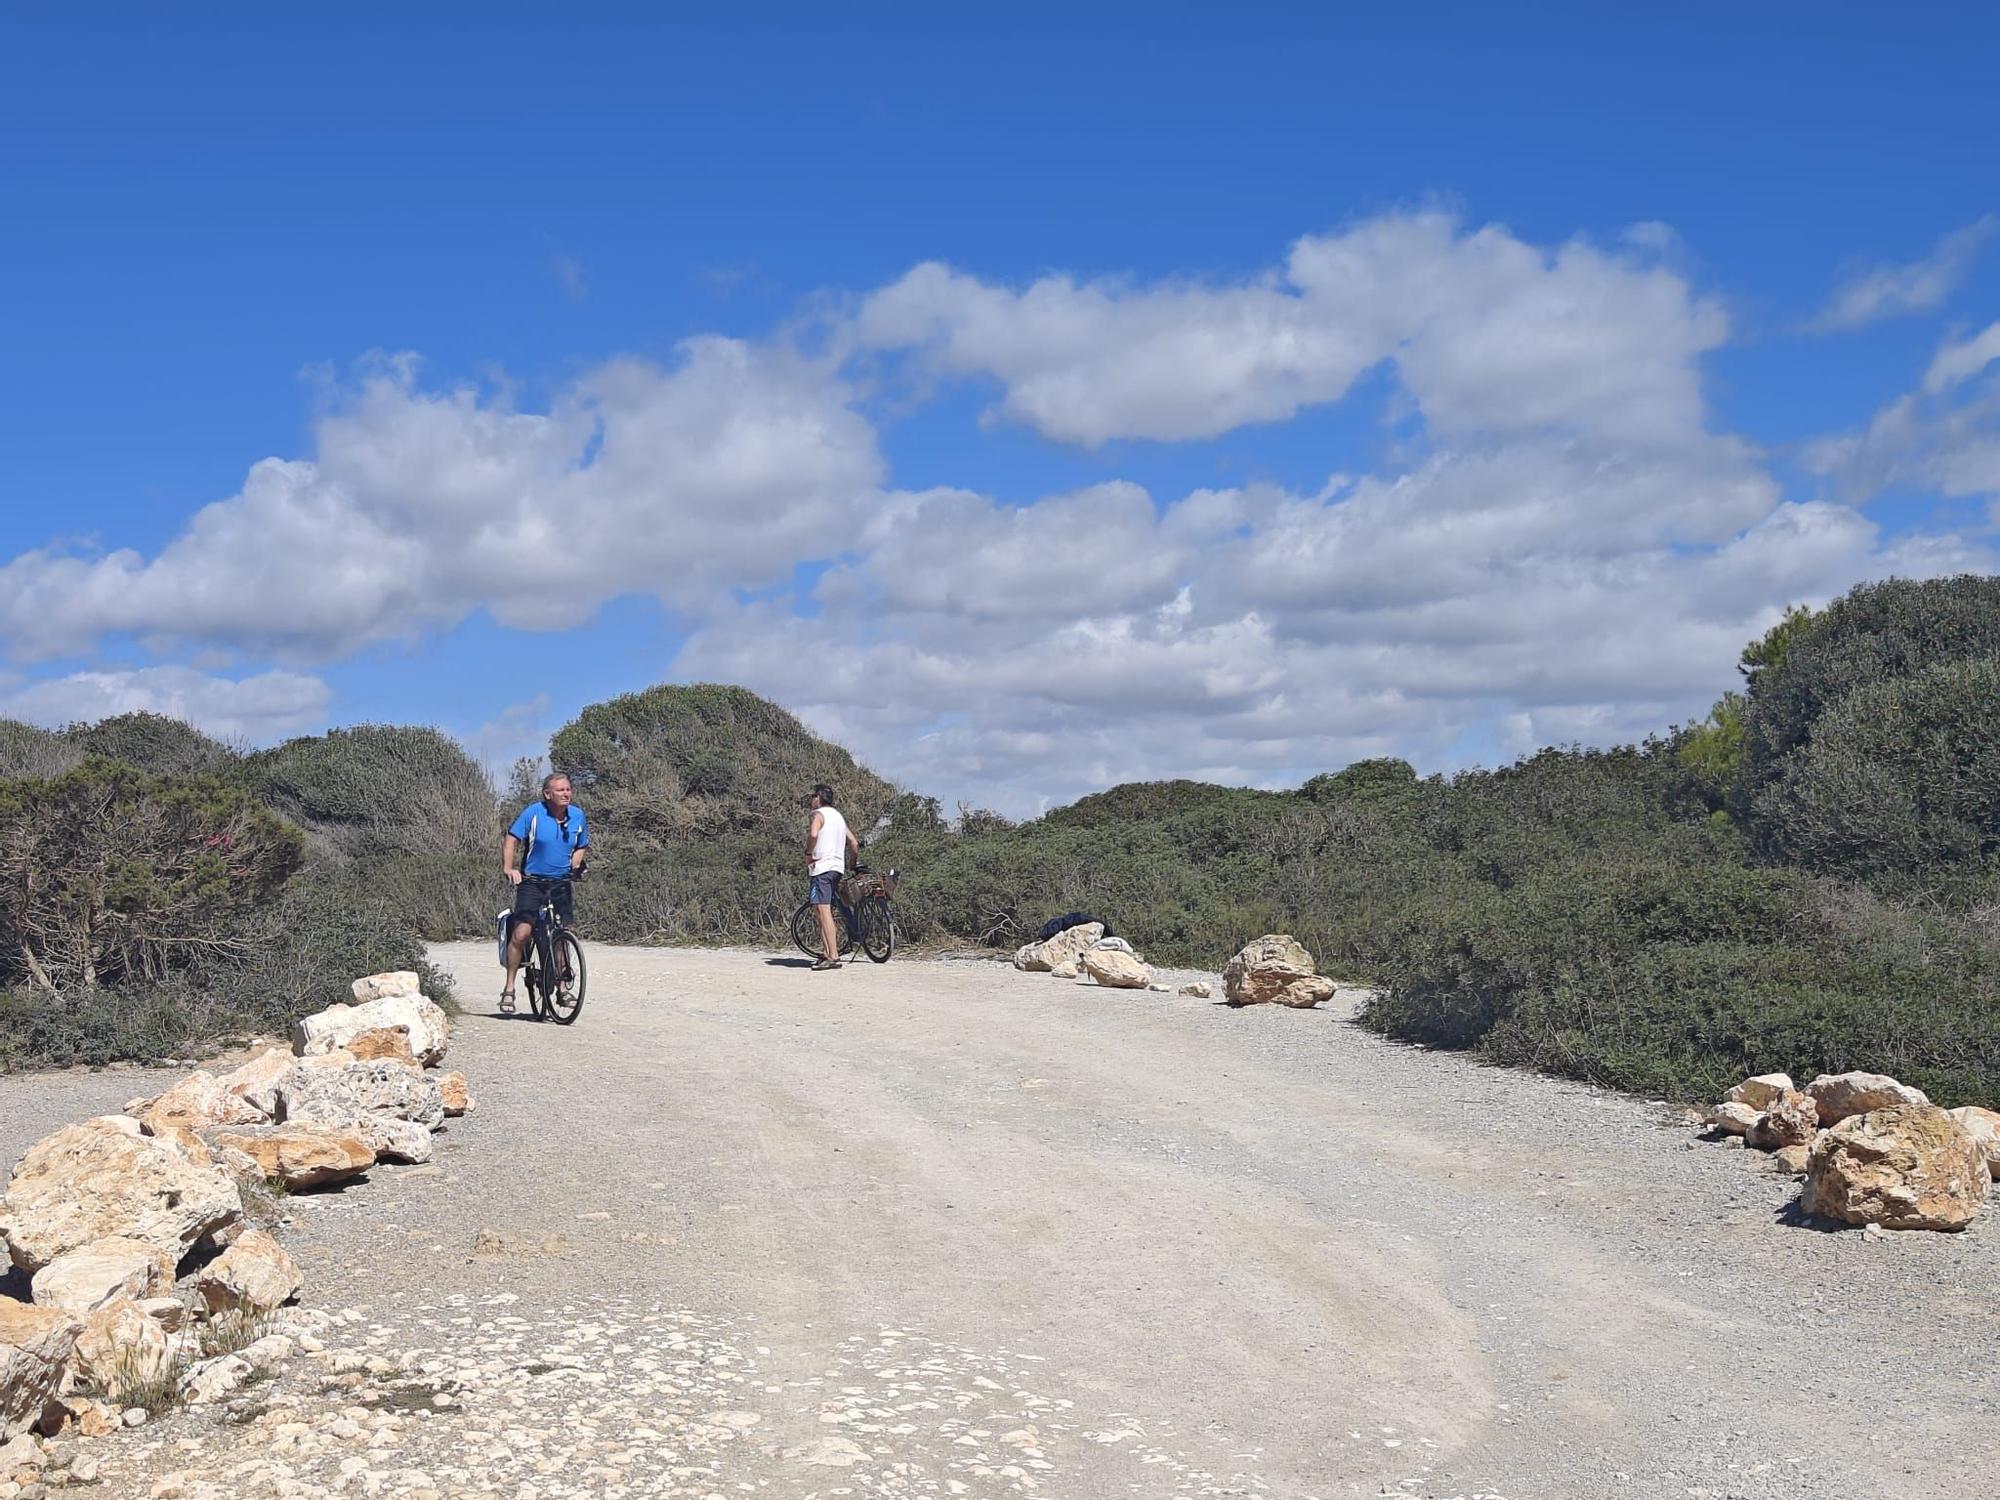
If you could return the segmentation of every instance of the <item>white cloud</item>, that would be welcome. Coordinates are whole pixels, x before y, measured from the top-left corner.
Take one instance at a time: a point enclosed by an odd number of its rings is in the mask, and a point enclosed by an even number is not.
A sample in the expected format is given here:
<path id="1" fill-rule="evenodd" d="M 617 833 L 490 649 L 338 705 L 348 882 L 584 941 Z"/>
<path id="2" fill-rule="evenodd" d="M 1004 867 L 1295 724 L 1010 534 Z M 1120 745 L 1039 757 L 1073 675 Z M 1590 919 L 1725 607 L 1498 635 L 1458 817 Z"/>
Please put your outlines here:
<path id="1" fill-rule="evenodd" d="M 0 715 L 54 728 L 142 710 L 180 719 L 221 740 L 265 744 L 322 726 L 331 702 L 329 686 L 317 678 L 283 671 L 268 671 L 232 680 L 177 665 L 132 669 L 88 671 L 20 684 L 0 693 Z"/>
<path id="2" fill-rule="evenodd" d="M 19 657 L 62 655 L 110 634 L 132 634 L 159 644 L 210 643 L 303 662 L 337 658 L 373 641 L 416 638 L 485 608 L 504 623 L 548 630 L 579 624 L 608 599 L 637 592 L 693 609 L 786 579 L 797 561 L 825 555 L 866 516 L 883 468 L 872 427 L 848 405 L 849 391 L 830 371 L 783 351 L 714 338 L 689 341 L 674 369 L 624 359 L 589 372 L 542 413 L 521 412 L 467 390 L 425 393 L 403 363 L 374 374 L 319 426 L 312 460 L 267 459 L 253 466 L 240 493 L 205 508 L 153 558 L 125 549 L 94 558 L 38 549 L 0 566 L 0 634 Z"/>
<path id="3" fill-rule="evenodd" d="M 1926 489 L 1950 498 L 2000 497 L 2000 372 L 1988 369 L 2000 356 L 2000 323 L 1968 339 L 1943 345 L 1929 365 L 1919 389 L 1887 402 L 1861 430 L 1830 435 L 1807 445 L 1800 454 L 1803 467 L 1828 479 L 1836 494 L 1855 502 L 1896 487 Z"/>
<path id="4" fill-rule="evenodd" d="M 674 665 L 677 676 L 734 680 L 774 695 L 890 773 L 931 791 L 1027 812 L 1118 780 L 1184 775 L 1282 785 L 1363 755 L 1398 753 L 1432 767 L 1458 762 L 1468 735 L 1513 748 L 1513 738 L 1625 740 L 1697 715 L 1732 681 L 1735 657 L 1787 601 L 1818 601 L 1882 572 L 1954 571 L 1968 559 L 1885 551 L 1869 519 L 1835 503 L 1786 504 L 1740 444 L 1701 446 L 1676 461 L 1611 464 L 1577 444 L 1538 440 L 1497 449 L 1442 454 L 1407 472 L 1370 477 L 1328 496 L 1205 491 L 1161 508 L 1130 486 L 1105 487 L 1012 509 L 960 492 L 898 497 L 894 536 L 824 577 L 809 650 L 789 609 L 767 601 L 706 623 Z"/>
<path id="5" fill-rule="evenodd" d="M 240 493 L 205 509 L 157 554 L 33 552 L 0 567 L 0 636 L 18 657 L 74 652 L 109 634 L 308 662 L 447 628 L 478 609 L 521 629 L 565 630 L 618 595 L 656 594 L 694 626 L 673 675 L 740 682 L 772 695 L 910 786 L 1023 811 L 1124 779 L 1183 775 L 1282 784 L 1365 755 L 1404 754 L 1431 768 L 1558 739 L 1626 739 L 1700 713 L 1733 679 L 1735 657 L 1789 602 L 1822 600 L 1863 578 L 1992 567 L 1978 540 L 1948 535 L 1886 539 L 1855 504 L 1891 475 L 1970 495 L 1999 470 L 1994 329 L 1940 350 L 1920 390 L 1806 455 L 1831 481 L 1827 497 L 1790 503 L 1750 442 L 1707 428 L 1699 360 L 1727 335 L 1724 310 L 1663 261 L 1673 237 L 1649 225 L 1608 250 L 1579 240 L 1552 248 L 1422 212 L 1384 216 L 1295 243 L 1280 269 L 1229 284 L 1042 281 L 1015 291 L 930 265 L 855 303 L 819 361 L 777 343 L 693 339 L 671 368 L 618 360 L 589 371 L 536 413 L 466 390 L 425 390 L 405 362 L 364 378 L 318 424 L 311 458 L 256 464 Z M 1160 496 L 1118 477 L 1011 506 L 967 486 L 895 491 L 857 393 L 872 365 L 998 381 L 996 415 L 1065 442 L 1202 437 L 1339 398 L 1385 361 L 1422 426 L 1375 472 L 1339 476 L 1310 494 L 1260 484 Z M 508 709 L 469 738 L 493 770 L 541 744 L 551 705 L 537 700 Z M 66 705 L 130 674 L 87 674 L 15 692 Z M 224 713 L 198 693 L 312 679 L 273 673 L 224 686 L 187 671 L 190 712 Z M 822 565 L 808 600 L 789 594 L 798 563 Z"/>
<path id="6" fill-rule="evenodd" d="M 1292 416 L 1304 406 L 1336 400 L 1369 368 L 1391 359 L 1436 432 L 1564 430 L 1635 442 L 1677 440 L 1701 426 L 1697 357 L 1725 338 L 1726 317 L 1653 256 L 1660 237 L 1641 235 L 1621 253 L 1574 241 L 1550 252 L 1494 226 L 1467 233 L 1445 213 L 1384 214 L 1340 232 L 1298 240 L 1283 267 L 1235 284 L 1090 282 L 1050 275 L 1016 292 L 931 263 L 862 300 L 849 332 L 865 349 L 917 348 L 948 374 L 992 376 L 1004 386 L 994 417 L 1025 423 L 1055 440 L 1093 445 L 1117 438 L 1192 439 Z"/>
<path id="7" fill-rule="evenodd" d="M 1995 322 L 1978 334 L 1959 342 L 1946 344 L 1936 353 L 1922 384 L 1926 395 L 1937 395 L 1978 374 L 2000 357 L 2000 322 Z"/>
<path id="8" fill-rule="evenodd" d="M 1983 245 L 2000 226 L 2000 216 L 1988 214 L 1972 224 L 1941 237 L 1929 255 L 1911 263 L 1862 267 L 1846 277 L 1833 293 L 1827 305 L 1807 326 L 1816 332 L 1846 331 L 1890 317 L 1934 309 L 1942 304 L 1963 279 Z"/>

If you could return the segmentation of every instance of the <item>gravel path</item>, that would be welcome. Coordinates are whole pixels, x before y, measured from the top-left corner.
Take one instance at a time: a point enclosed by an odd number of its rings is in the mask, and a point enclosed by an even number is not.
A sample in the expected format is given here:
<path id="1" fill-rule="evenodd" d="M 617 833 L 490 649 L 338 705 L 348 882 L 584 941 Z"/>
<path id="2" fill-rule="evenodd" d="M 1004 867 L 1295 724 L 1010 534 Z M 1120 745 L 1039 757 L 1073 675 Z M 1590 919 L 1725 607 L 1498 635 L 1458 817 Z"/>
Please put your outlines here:
<path id="1" fill-rule="evenodd" d="M 817 975 L 763 952 L 591 948 L 591 1000 L 573 1029 L 471 1014 L 457 1025 L 451 1062 L 471 1077 L 479 1108 L 440 1137 L 431 1168 L 383 1168 L 349 1190 L 292 1198 L 287 1239 L 307 1276 L 307 1303 L 342 1314 L 314 1354 L 221 1413 L 181 1413 L 101 1445 L 100 1483 L 119 1494 L 974 1496 L 1837 1497 L 1990 1497 L 2000 1456 L 2000 1240 L 1990 1219 L 1962 1236 L 1829 1234 L 1789 1222 L 1794 1186 L 1754 1153 L 1692 1142 L 1656 1105 L 1384 1043 L 1348 1022 L 1353 993 L 1314 1013 L 1098 989 L 986 963 L 902 961 Z M 161 1083 L 130 1073 L 0 1080 L 0 1148 L 12 1157 L 44 1131 Z M 454 944 L 437 952 L 477 1011 L 498 987 L 490 947 Z"/>

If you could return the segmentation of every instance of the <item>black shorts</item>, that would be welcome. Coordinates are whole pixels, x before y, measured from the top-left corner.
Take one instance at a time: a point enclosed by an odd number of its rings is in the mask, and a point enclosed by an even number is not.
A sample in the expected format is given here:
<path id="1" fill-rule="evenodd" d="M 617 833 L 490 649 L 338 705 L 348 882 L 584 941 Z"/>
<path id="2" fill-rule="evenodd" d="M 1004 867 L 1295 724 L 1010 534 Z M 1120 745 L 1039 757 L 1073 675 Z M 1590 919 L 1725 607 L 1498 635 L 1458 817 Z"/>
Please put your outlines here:
<path id="1" fill-rule="evenodd" d="M 573 925 L 573 886 L 570 880 L 562 878 L 525 876 L 516 889 L 513 917 L 517 921 L 536 921 L 544 904 L 553 903 L 564 925 Z"/>

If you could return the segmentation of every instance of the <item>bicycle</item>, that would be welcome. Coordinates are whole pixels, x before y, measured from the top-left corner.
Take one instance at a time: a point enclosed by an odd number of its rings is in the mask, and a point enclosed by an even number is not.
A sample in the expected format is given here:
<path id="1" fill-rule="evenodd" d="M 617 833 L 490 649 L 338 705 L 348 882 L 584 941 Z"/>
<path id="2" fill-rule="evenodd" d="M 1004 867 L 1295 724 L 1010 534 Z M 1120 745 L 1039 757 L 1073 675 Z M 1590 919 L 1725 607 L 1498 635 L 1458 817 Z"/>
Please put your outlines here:
<path id="1" fill-rule="evenodd" d="M 850 955 L 857 942 L 873 963 L 886 963 L 894 952 L 895 934 L 891 900 L 900 875 L 894 868 L 880 875 L 859 866 L 851 875 L 842 877 L 835 892 L 836 934 L 841 958 Z M 790 920 L 790 935 L 795 947 L 813 959 L 823 958 L 823 942 L 815 908 L 807 901 L 797 909 Z"/>
<path id="2" fill-rule="evenodd" d="M 519 978 L 528 995 L 532 1015 L 564 1025 L 573 1024 L 581 1010 L 585 996 L 587 969 L 582 948 L 574 933 L 563 922 L 553 897 L 555 885 L 563 882 L 551 882 L 550 892 L 536 914 L 527 952 L 523 956 Z M 510 912 L 502 915 L 505 927 L 510 930 L 515 916 Z M 572 882 L 583 877 L 581 869 L 567 879 Z"/>

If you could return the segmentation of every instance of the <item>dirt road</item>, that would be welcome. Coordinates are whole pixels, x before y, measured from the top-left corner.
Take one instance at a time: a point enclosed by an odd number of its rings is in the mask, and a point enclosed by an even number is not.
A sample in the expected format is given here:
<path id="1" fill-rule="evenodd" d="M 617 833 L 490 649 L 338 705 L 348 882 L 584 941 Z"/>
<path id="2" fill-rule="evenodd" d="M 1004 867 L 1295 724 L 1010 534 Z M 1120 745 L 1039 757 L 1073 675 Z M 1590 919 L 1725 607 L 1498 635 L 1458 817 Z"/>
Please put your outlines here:
<path id="1" fill-rule="evenodd" d="M 315 1303 L 366 1310 L 349 1334 L 365 1352 L 404 1351 L 453 1397 L 451 1411 L 347 1459 L 306 1446 L 285 1474 L 362 1493 L 645 1494 L 1170 1496 L 1243 1495 L 1966 1497 L 1990 1495 L 2000 1443 L 2000 1242 L 1990 1221 L 1961 1236 L 1902 1235 L 1881 1244 L 1786 1223 L 1793 1185 L 1741 1151 L 1691 1144 L 1646 1103 L 1387 1044 L 1351 1025 L 1341 1004 L 1301 1013 L 1085 987 L 988 964 L 899 961 L 816 975 L 775 954 L 593 948 L 589 1006 L 569 1030 L 482 1015 L 497 987 L 490 948 L 440 949 L 473 1013 L 457 1026 L 452 1063 L 471 1075 L 480 1108 L 442 1137 L 435 1169 L 379 1169 L 363 1187 L 294 1199 L 292 1239 Z M 0 1082 L 0 1144 L 17 1153 L 55 1108 L 54 1081 Z M 218 1428 L 195 1456 L 170 1444 L 124 1475 L 267 1461 Z"/>

